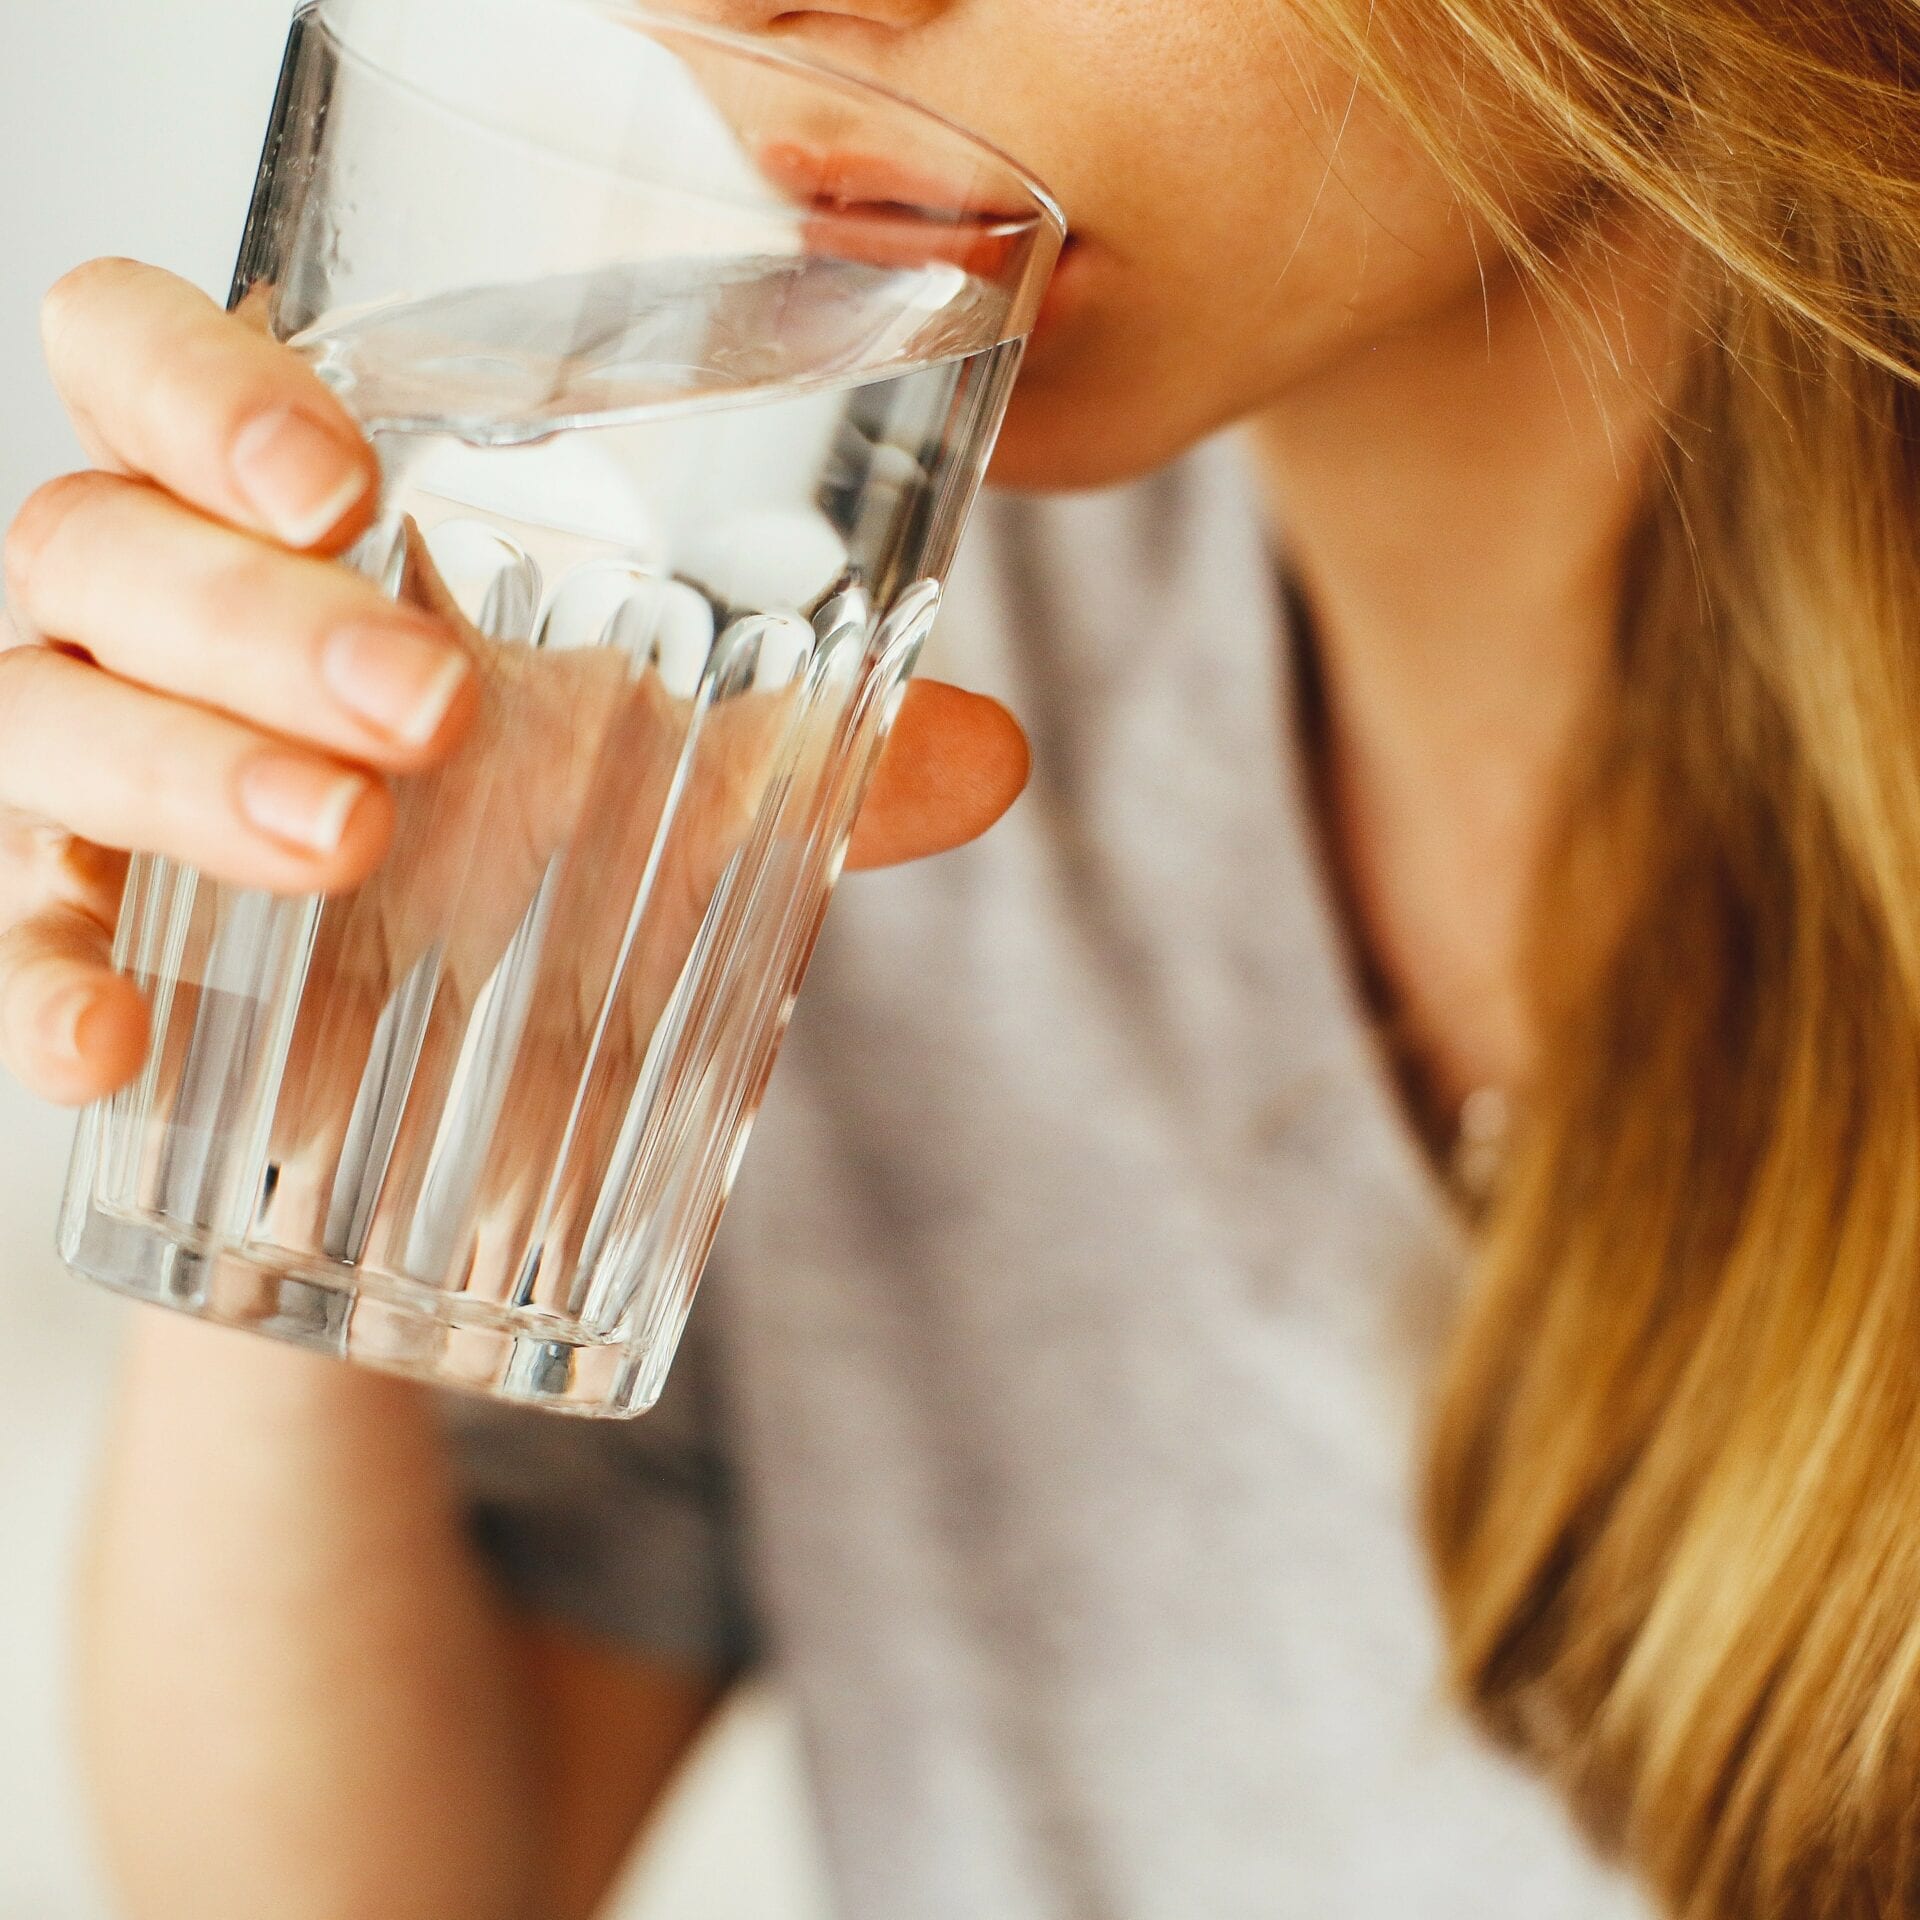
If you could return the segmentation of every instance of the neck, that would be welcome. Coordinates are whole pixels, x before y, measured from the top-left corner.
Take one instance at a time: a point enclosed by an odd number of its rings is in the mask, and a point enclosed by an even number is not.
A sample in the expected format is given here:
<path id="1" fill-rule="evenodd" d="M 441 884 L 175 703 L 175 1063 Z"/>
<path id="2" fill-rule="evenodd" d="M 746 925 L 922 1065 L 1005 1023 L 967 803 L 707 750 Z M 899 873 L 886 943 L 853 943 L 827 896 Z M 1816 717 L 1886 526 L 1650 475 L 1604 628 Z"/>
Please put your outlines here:
<path id="1" fill-rule="evenodd" d="M 1510 275 L 1470 300 L 1309 380 L 1255 422 L 1253 436 L 1278 539 L 1311 607 L 1327 708 L 1328 833 L 1356 924 L 1428 1091 L 1449 1104 L 1480 1084 L 1521 1085 L 1533 1044 L 1523 971 L 1534 877 L 1552 842 L 1571 754 L 1605 691 L 1613 654 L 1624 547 L 1644 483 L 1669 324 L 1651 272 L 1630 283 L 1614 257 L 1565 314 Z"/>

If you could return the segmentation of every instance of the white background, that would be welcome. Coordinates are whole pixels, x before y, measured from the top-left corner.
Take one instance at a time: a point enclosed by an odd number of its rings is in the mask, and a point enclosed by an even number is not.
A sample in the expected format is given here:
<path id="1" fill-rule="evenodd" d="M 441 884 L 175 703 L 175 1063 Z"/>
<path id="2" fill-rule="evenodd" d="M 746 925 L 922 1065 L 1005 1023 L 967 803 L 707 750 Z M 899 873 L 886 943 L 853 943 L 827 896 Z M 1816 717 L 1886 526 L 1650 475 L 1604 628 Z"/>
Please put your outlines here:
<path id="1" fill-rule="evenodd" d="M 162 263 L 223 297 L 242 223 L 289 12 L 288 0 L 0 0 L 0 522 L 37 483 L 79 460 L 39 362 L 36 315 L 40 292 L 68 266 L 96 254 L 121 253 Z M 108 1910 L 91 1876 L 63 1724 L 64 1596 L 89 1462 L 110 1389 L 113 1341 L 123 1308 L 60 1270 L 50 1251 L 68 1126 L 0 1079 L 0 1920 L 105 1920 Z M 789 1727 L 774 1699 L 759 1691 L 739 1702 L 689 1780 L 664 1834 L 637 1867 L 630 1920 L 786 1920 L 820 1911 Z M 273 1920 L 272 1890 L 260 1889 L 259 1920 Z"/>

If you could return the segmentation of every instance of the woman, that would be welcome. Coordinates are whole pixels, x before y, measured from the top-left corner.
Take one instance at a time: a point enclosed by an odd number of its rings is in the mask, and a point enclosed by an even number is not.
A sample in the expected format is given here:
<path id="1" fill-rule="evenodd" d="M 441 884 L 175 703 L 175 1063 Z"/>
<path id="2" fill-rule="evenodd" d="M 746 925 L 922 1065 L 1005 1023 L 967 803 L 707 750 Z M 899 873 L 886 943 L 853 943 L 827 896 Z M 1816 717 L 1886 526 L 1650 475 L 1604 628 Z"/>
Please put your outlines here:
<path id="1" fill-rule="evenodd" d="M 1037 792 L 972 852 L 847 891 L 688 1360 L 659 1415 L 617 1432 L 436 1413 L 404 1386 L 167 1324 L 138 1329 L 95 1533 L 82 1635 L 88 1736 L 110 1851 L 132 1915 L 583 1915 L 728 1672 L 764 1637 L 800 1699 L 845 1914 L 1858 1917 L 1920 1912 L 1920 396 L 1920 18 L 1901 0 L 1410 0 L 1288 9 L 1204 0 L 860 0 L 800 11 L 739 1 L 699 9 L 890 80 L 999 138 L 1062 192 L 1078 238 L 1003 447 L 1005 485 L 1113 491 L 986 510 L 946 634 L 1008 688 L 1036 737 Z M 374 472 L 340 411 L 288 356 L 157 273 L 109 262 L 64 281 L 47 310 L 53 370 L 101 467 L 29 502 L 6 548 L 22 643 L 0 658 L 7 1057 L 53 1098 L 89 1098 L 135 1071 L 144 1013 L 104 965 L 121 847 L 151 846 L 262 885 L 351 885 L 379 858 L 388 776 L 453 750 L 464 699 L 442 635 L 375 631 L 369 594 L 316 562 L 364 524 Z M 1007 806 L 1022 756 L 991 703 L 934 691 L 911 707 L 861 835 L 869 863 L 961 844 Z M 1504 1758 L 1431 1706 L 1439 1664 L 1410 1516 L 1417 1482 L 1449 1676 Z"/>

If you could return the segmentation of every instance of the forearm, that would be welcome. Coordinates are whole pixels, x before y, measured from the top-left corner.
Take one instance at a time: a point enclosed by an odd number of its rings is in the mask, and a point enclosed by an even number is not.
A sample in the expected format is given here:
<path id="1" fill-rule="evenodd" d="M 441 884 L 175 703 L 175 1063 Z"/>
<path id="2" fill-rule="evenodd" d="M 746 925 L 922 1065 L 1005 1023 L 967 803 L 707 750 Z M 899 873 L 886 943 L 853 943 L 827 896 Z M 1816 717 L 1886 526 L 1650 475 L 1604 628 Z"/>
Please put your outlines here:
<path id="1" fill-rule="evenodd" d="M 157 1315 L 140 1315 L 106 1463 L 83 1585 L 79 1654 L 84 1742 L 108 1854 L 130 1920 L 494 1920 L 528 1916 L 535 1854 L 527 1713 L 506 1621 L 461 1533 L 428 1401 L 406 1384 Z"/>

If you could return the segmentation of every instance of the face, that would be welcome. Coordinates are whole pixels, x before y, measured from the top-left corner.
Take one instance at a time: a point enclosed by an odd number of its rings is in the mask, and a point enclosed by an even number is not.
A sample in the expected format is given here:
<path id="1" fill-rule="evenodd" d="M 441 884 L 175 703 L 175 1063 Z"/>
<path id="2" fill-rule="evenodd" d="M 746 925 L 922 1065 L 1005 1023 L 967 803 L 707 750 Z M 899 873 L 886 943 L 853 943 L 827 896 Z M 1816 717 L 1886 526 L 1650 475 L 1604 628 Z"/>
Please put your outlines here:
<path id="1" fill-rule="evenodd" d="M 1064 203 L 1074 234 L 1009 420 L 994 475 L 1002 484 L 1037 488 L 1100 485 L 1138 474 L 1407 327 L 1480 292 L 1474 233 L 1441 174 L 1315 43 L 1286 0 L 845 0 L 844 6 L 779 10 L 758 0 L 677 0 L 684 11 L 771 36 L 912 95 L 987 136 L 1042 178 Z"/>

